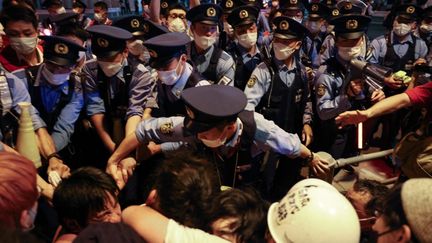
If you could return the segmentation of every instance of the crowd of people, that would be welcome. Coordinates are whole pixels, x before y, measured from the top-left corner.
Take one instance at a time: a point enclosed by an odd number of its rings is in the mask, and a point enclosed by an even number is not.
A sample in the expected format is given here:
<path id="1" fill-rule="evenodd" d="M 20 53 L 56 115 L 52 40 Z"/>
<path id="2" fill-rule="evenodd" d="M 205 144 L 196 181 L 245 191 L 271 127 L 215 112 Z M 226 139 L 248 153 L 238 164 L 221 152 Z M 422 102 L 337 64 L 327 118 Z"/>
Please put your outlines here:
<path id="1" fill-rule="evenodd" d="M 195 0 L 185 3 L 174 0 L 142 0 L 142 14 L 110 19 L 107 5 L 104 1 L 94 2 L 92 17 L 87 16 L 86 3 L 74 0 L 72 10 L 66 10 L 61 0 L 45 0 L 42 6 L 48 10 L 48 16 L 39 16 L 31 0 L 4 0 L 0 17 L 0 140 L 0 242 L 205 242 L 432 242 L 429 227 L 432 223 L 432 152 L 431 122 L 432 92 L 431 74 L 432 10 L 428 1 L 396 1 L 383 22 L 386 32 L 374 39 L 368 37 L 373 10 L 371 1 L 353 0 L 303 1 L 291 0 L 263 2 L 252 0 L 222 0 L 215 4 Z M 394 148 L 394 155 L 382 161 L 399 173 L 394 186 L 367 179 L 358 179 L 347 191 L 338 191 L 329 181 L 335 171 L 332 164 L 317 151 L 325 151 L 335 159 L 357 156 L 371 146 L 382 150 Z M 23 129 L 18 117 L 27 112 L 22 104 L 31 104 L 28 111 L 35 142 L 21 146 Z M 35 151 L 41 162 L 28 155 L 27 150 Z M 349 164 L 344 170 L 353 171 Z"/>

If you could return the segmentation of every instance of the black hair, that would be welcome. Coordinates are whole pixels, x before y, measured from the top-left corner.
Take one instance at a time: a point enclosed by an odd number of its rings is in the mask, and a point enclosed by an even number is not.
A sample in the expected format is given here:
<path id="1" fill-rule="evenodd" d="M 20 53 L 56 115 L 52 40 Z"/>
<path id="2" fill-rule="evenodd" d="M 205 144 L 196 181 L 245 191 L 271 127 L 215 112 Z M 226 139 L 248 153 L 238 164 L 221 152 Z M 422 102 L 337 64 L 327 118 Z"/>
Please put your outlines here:
<path id="1" fill-rule="evenodd" d="M 94 6 L 94 7 L 98 7 L 104 10 L 108 10 L 108 6 L 107 3 L 106 3 L 102 1 L 99 1 L 95 3 Z"/>
<path id="2" fill-rule="evenodd" d="M 91 216 L 104 210 L 107 201 L 110 195 L 116 200 L 119 190 L 113 178 L 105 172 L 93 167 L 84 167 L 78 169 L 72 173 L 70 177 L 63 180 L 55 190 L 53 198 L 53 204 L 63 225 L 66 230 L 72 233 L 77 233 L 86 227 Z M 74 221 L 73 225 L 69 224 Z"/>
<path id="3" fill-rule="evenodd" d="M 38 24 L 38 20 L 36 14 L 29 6 L 23 4 L 20 4 L 16 5 L 12 5 L 7 8 L 3 9 L 3 10 L 0 14 L 0 21 L 6 30 L 6 28 L 9 22 L 22 21 L 26 22 L 31 23 L 33 27 L 37 30 Z"/>
<path id="4" fill-rule="evenodd" d="M 362 179 L 355 182 L 354 186 L 354 190 L 359 192 L 363 191 L 367 191 L 371 195 L 371 199 L 370 201 L 366 203 L 365 208 L 367 215 L 373 216 L 374 215 L 374 211 L 377 205 L 382 201 L 389 191 L 389 190 L 386 186 L 381 183 L 377 181 L 373 180 Z"/>
<path id="5" fill-rule="evenodd" d="M 401 194 L 402 186 L 402 182 L 393 187 L 386 196 L 383 201 L 380 209 L 378 210 L 389 228 L 395 230 L 400 228 L 404 225 L 409 225 L 403 208 Z M 415 243 L 420 242 L 416 238 L 414 234 L 411 234 L 411 242 Z"/>
<path id="6" fill-rule="evenodd" d="M 248 243 L 254 243 L 265 242 L 265 235 L 267 228 L 267 212 L 269 207 L 269 203 L 262 199 L 258 192 L 250 188 L 247 188 L 243 190 L 235 189 L 231 189 L 221 192 L 214 198 L 213 203 L 210 209 L 210 223 L 222 218 L 232 217 L 237 219 L 232 226 L 234 230 L 233 233 L 237 235 L 237 242 Z"/>
<path id="7" fill-rule="evenodd" d="M 157 190 L 158 206 L 162 214 L 186 226 L 205 230 L 208 224 L 206 211 L 214 195 L 220 188 L 213 165 L 205 158 L 197 155 L 187 149 L 182 149 L 172 153 L 163 162 L 156 172 L 155 180 L 153 188 Z"/>
<path id="8" fill-rule="evenodd" d="M 2 5 L 2 9 L 8 8 L 8 7 L 19 4 L 24 5 L 25 5 L 30 8 L 34 11 L 36 10 L 35 6 L 33 2 L 34 1 L 28 0 L 3 0 Z"/>

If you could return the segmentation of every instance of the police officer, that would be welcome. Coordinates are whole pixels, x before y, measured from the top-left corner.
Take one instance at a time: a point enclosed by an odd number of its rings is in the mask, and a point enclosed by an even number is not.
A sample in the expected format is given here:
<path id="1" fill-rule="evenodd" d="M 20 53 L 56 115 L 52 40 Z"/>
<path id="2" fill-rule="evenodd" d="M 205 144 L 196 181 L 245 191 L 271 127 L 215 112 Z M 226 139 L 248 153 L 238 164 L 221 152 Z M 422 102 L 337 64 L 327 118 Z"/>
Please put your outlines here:
<path id="1" fill-rule="evenodd" d="M 349 127 L 341 130 L 337 129 L 334 119 L 337 115 L 347 110 L 354 109 L 360 109 L 368 102 L 376 102 L 384 98 L 384 94 L 382 90 L 374 90 L 368 87 L 363 84 L 361 74 L 354 72 L 349 63 L 353 59 L 363 59 L 361 52 L 364 32 L 368 27 L 371 20 L 369 17 L 358 15 L 346 15 L 335 18 L 330 23 L 335 25 L 335 47 L 337 51 L 336 56 L 327 60 L 326 64 L 326 72 L 319 76 L 315 88 L 317 103 L 317 112 L 321 121 L 318 128 L 317 140 L 321 150 L 329 152 L 334 158 L 347 157 L 357 154 L 354 145 L 355 135 L 355 131 L 353 127 Z"/>
<path id="2" fill-rule="evenodd" d="M 222 15 L 221 19 L 223 27 L 223 28 L 219 36 L 219 47 L 225 50 L 234 41 L 234 30 L 232 26 L 228 23 L 227 19 L 230 14 L 232 10 L 239 6 L 238 5 L 238 1 L 228 0 L 223 0 L 219 3 L 222 9 Z"/>
<path id="3" fill-rule="evenodd" d="M 42 36 L 40 37 L 44 42 L 44 62 L 43 64 L 15 72 L 15 75 L 23 80 L 29 91 L 32 103 L 40 113 L 41 117 L 47 124 L 47 128 L 53 139 L 56 147 L 56 151 L 60 151 L 67 146 L 74 131 L 74 125 L 83 106 L 83 95 L 80 80 L 69 77 L 77 62 L 79 51 L 85 51 L 83 47 L 63 37 L 51 36 Z"/>
<path id="4" fill-rule="evenodd" d="M 192 41 L 186 33 L 170 32 L 147 40 L 144 44 L 147 48 L 150 54 L 150 66 L 156 70 L 158 75 L 158 80 L 154 96 L 156 104 L 152 107 L 152 102 L 148 102 L 146 107 L 155 109 L 151 116 L 159 117 L 163 117 L 179 115 L 185 115 L 186 113 L 183 103 L 180 99 L 181 94 L 185 89 L 201 85 L 209 85 L 210 83 L 203 78 L 194 68 L 192 65 L 187 62 L 188 58 L 186 53 L 186 45 Z"/>
<path id="5" fill-rule="evenodd" d="M 41 21 L 39 25 L 39 29 L 40 35 L 52 35 L 54 32 L 55 26 L 53 26 L 53 23 L 52 18 L 59 14 L 67 13 L 61 1 L 59 0 L 45 0 L 42 5 L 44 7 L 47 9 L 49 16 L 42 21 Z"/>
<path id="6" fill-rule="evenodd" d="M 310 36 L 306 37 L 301 52 L 302 63 L 312 69 L 317 69 L 320 65 L 320 57 L 319 57 L 321 46 L 326 35 L 326 31 L 322 31 L 325 24 L 326 19 L 330 14 L 330 9 L 326 6 L 322 4 L 316 3 L 312 3 L 307 5 L 307 9 L 309 13 L 308 18 L 305 24 L 310 33 Z"/>
<path id="7" fill-rule="evenodd" d="M 419 35 L 425 42 L 429 49 L 432 44 L 432 6 L 429 7 L 423 10 L 423 12 L 419 27 Z M 427 61 L 430 61 L 431 56 L 429 53 L 428 58 L 429 60 Z"/>
<path id="8" fill-rule="evenodd" d="M 218 25 L 221 15 L 222 10 L 217 4 L 201 4 L 189 10 L 187 14 L 187 18 L 192 24 L 190 28 L 194 39 L 189 46 L 189 57 L 196 67 L 199 73 L 205 78 L 215 84 L 228 85 L 234 86 L 235 64 L 232 57 L 227 53 L 215 45 L 218 32 Z"/>
<path id="9" fill-rule="evenodd" d="M 74 1 L 72 7 L 72 11 L 77 14 L 78 14 L 78 20 L 77 24 L 83 29 L 85 29 L 90 25 L 91 19 L 87 16 L 85 14 L 87 6 L 85 3 L 79 0 L 75 0 L 77 1 Z"/>
<path id="10" fill-rule="evenodd" d="M 392 68 L 394 72 L 401 70 L 410 71 L 414 63 L 417 59 L 426 57 L 428 49 L 425 42 L 421 39 L 415 36 L 414 32 L 418 26 L 416 22 L 419 18 L 421 9 L 415 5 L 409 4 L 399 5 L 394 11 L 395 17 L 392 30 L 389 34 L 378 37 L 371 42 L 371 58 L 368 60 L 372 63 L 377 63 Z M 401 83 L 387 83 L 388 88 L 396 90 L 401 88 Z"/>
<path id="11" fill-rule="evenodd" d="M 329 16 L 327 21 L 330 22 L 335 18 L 345 15 L 361 14 L 365 10 L 361 7 L 364 7 L 364 4 L 357 2 L 354 3 L 350 1 L 343 1 L 331 10 L 331 14 Z M 329 23 L 327 30 L 327 35 L 324 40 L 321 46 L 320 53 L 320 65 L 325 65 L 326 61 L 330 58 L 335 56 L 337 51 L 335 47 L 335 38 L 333 28 L 335 27 Z M 369 41 L 368 36 L 364 35 L 365 40 L 362 52 L 362 57 L 368 58 L 370 54 L 367 48 L 369 45 Z M 320 69 L 319 71 L 321 72 L 325 71 Z"/>
<path id="12" fill-rule="evenodd" d="M 372 63 L 377 63 L 392 68 L 394 72 L 401 70 L 406 71 L 410 76 L 415 62 L 421 58 L 425 60 L 428 50 L 425 41 L 418 37 L 414 33 L 417 28 L 417 21 L 421 14 L 421 10 L 418 6 L 411 4 L 403 4 L 394 8 L 393 13 L 394 17 L 392 30 L 388 34 L 378 37 L 371 42 L 371 56 L 369 60 Z M 381 147 L 385 148 L 389 148 L 393 147 L 396 137 L 401 125 L 401 121 L 408 111 L 401 110 L 397 112 L 379 119 L 383 122 L 383 135 L 381 138 Z M 406 90 L 406 87 L 401 80 L 387 79 L 386 85 L 384 89 L 387 96 L 391 96 L 402 92 Z"/>
<path id="13" fill-rule="evenodd" d="M 217 172 L 223 185 L 236 186 L 249 183 L 258 179 L 255 172 L 259 165 L 252 162 L 257 157 L 261 155 L 263 151 L 272 150 L 293 157 L 301 157 L 307 159 L 316 173 L 323 173 L 327 168 L 325 162 L 300 143 L 298 136 L 288 133 L 281 129 L 272 122 L 263 118 L 260 114 L 244 110 L 247 100 L 243 92 L 234 87 L 215 85 L 208 85 L 184 90 L 181 97 L 186 105 L 187 117 L 151 118 L 140 123 L 135 134 L 130 134 L 121 144 L 109 160 L 107 170 L 118 182 L 127 178 L 118 177 L 118 169 L 127 169 L 118 164 L 120 160 L 140 143 L 151 141 L 162 142 L 185 142 L 192 146 L 197 146 L 206 149 L 211 156 L 209 157 L 217 166 Z"/>
<path id="14" fill-rule="evenodd" d="M 148 52 L 143 45 L 144 41 L 151 38 L 168 32 L 168 29 L 162 26 L 145 19 L 141 16 L 130 16 L 118 20 L 113 23 L 113 26 L 121 28 L 126 30 L 133 34 L 133 38 L 127 41 L 127 46 L 129 53 L 128 58 L 128 62 L 133 71 L 138 64 L 142 64 L 147 65 L 148 61 L 150 57 Z"/>
<path id="15" fill-rule="evenodd" d="M 257 23 L 258 9 L 248 6 L 243 6 L 234 9 L 228 17 L 227 21 L 234 29 L 234 35 L 237 42 L 232 42 L 227 51 L 236 61 L 236 69 L 234 82 L 234 86 L 242 90 L 244 90 L 252 72 L 255 68 L 264 58 L 261 53 L 257 45 L 258 30 Z"/>
<path id="16" fill-rule="evenodd" d="M 138 65 L 136 69 L 132 70 L 127 60 L 128 51 L 127 48 L 127 40 L 132 39 L 132 34 L 125 30 L 113 26 L 101 25 L 89 27 L 88 30 L 92 35 L 91 39 L 92 43 L 92 51 L 98 58 L 87 62 L 83 69 L 85 77 L 85 93 L 87 113 L 96 131 L 103 143 L 110 153 L 114 151 L 115 144 L 121 141 L 124 133 L 127 134 L 133 132 L 137 123 L 141 120 L 147 96 L 151 93 L 155 83 L 148 70 L 142 65 Z"/>
<path id="17" fill-rule="evenodd" d="M 276 27 L 273 40 L 273 52 L 275 56 L 272 60 L 263 62 L 254 70 L 247 84 L 245 91 L 248 101 L 247 110 L 254 110 L 262 114 L 265 118 L 273 121 L 281 128 L 288 132 L 301 136 L 304 143 L 309 146 L 313 136 L 311 124 L 312 122 L 312 105 L 310 97 L 309 86 L 305 68 L 300 62 L 299 51 L 302 45 L 302 41 L 305 37 L 308 31 L 305 27 L 296 21 L 286 16 L 274 18 L 273 23 Z M 276 172 L 272 195 L 276 200 L 284 196 L 289 188 L 297 182 L 302 164 L 300 159 L 294 160 L 272 154 L 270 161 L 274 168 L 278 159 L 283 160 Z M 269 163 L 269 174 L 274 169 Z"/>

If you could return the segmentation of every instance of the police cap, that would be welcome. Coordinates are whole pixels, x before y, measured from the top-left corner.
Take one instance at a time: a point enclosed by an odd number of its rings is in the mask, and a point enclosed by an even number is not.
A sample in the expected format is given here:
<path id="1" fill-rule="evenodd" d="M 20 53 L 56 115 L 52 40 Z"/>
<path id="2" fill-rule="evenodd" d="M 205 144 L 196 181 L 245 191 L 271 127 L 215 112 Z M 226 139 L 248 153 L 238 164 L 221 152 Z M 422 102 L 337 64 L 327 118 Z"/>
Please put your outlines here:
<path id="1" fill-rule="evenodd" d="M 79 56 L 79 51 L 87 51 L 83 47 L 70 40 L 63 37 L 55 36 L 40 36 L 38 37 L 44 41 L 43 45 L 44 61 L 48 61 L 61 66 L 71 66 L 75 65 Z"/>
<path id="2" fill-rule="evenodd" d="M 58 0 L 45 0 L 42 4 L 43 7 L 48 8 L 52 7 L 53 6 L 59 6 L 59 7 L 63 6 L 63 5 L 62 1 Z"/>
<path id="3" fill-rule="evenodd" d="M 91 44 L 92 52 L 98 57 L 103 58 L 107 57 L 111 57 L 122 51 L 126 48 L 126 41 L 133 37 L 130 32 L 120 28 L 112 26 L 104 25 L 95 25 L 88 28 L 87 31 L 91 33 L 92 46 Z"/>
<path id="4" fill-rule="evenodd" d="M 222 10 L 220 6 L 216 4 L 209 3 L 207 4 L 202 4 L 194 7 L 187 12 L 186 18 L 193 23 L 196 22 L 201 22 L 207 24 L 213 25 L 217 25 L 221 16 L 222 12 Z"/>
<path id="5" fill-rule="evenodd" d="M 206 131 L 225 122 L 235 121 L 239 113 L 246 107 L 247 99 L 244 93 L 237 88 L 231 86 L 219 85 L 209 85 L 207 86 L 202 86 L 185 89 L 182 93 L 181 99 L 185 102 L 187 113 L 184 122 L 184 126 L 188 132 L 194 134 Z"/>
<path id="6" fill-rule="evenodd" d="M 339 10 L 341 15 L 353 14 L 357 14 L 360 15 L 366 11 L 367 6 L 363 1 L 359 0 L 342 0 L 344 1 L 339 1 L 336 5 Z"/>
<path id="7" fill-rule="evenodd" d="M 248 25 L 246 24 L 256 23 L 257 21 L 259 11 L 257 8 L 250 6 L 242 6 L 234 9 L 229 15 L 227 19 L 227 22 L 234 27 L 242 25 Z"/>
<path id="8" fill-rule="evenodd" d="M 309 20 L 313 20 L 326 19 L 330 14 L 330 10 L 326 5 L 319 3 L 311 3 L 307 5 L 307 9 L 309 13 Z"/>
<path id="9" fill-rule="evenodd" d="M 162 34 L 152 38 L 144 42 L 144 46 L 148 49 L 150 56 L 150 60 L 149 62 L 150 66 L 157 69 L 163 67 L 168 64 L 174 57 L 178 57 L 182 54 L 186 54 L 186 46 L 191 40 L 187 34 L 178 32 L 170 32 L 168 33 Z"/>
<path id="10" fill-rule="evenodd" d="M 77 23 L 78 14 L 72 12 L 70 13 L 65 13 L 59 14 L 52 16 L 49 17 L 50 20 L 58 26 L 73 23 Z"/>
<path id="11" fill-rule="evenodd" d="M 333 9 L 336 5 L 336 0 L 321 0 L 323 1 L 319 2 L 325 5 L 330 9 Z"/>
<path id="12" fill-rule="evenodd" d="M 412 4 L 405 4 L 397 6 L 394 10 L 395 15 L 399 21 L 401 18 L 402 20 L 411 21 L 409 22 L 416 21 L 422 14 L 422 9 L 416 5 Z"/>
<path id="13" fill-rule="evenodd" d="M 130 16 L 118 20 L 113 23 L 113 26 L 121 28 L 126 30 L 130 32 L 133 36 L 138 37 L 142 37 L 145 39 L 149 39 L 158 35 L 169 32 L 167 31 L 169 30 L 165 27 L 148 20 L 141 16 Z"/>
<path id="14" fill-rule="evenodd" d="M 282 8 L 287 11 L 301 11 L 303 12 L 305 8 L 302 2 L 302 0 L 283 0 L 279 2 L 281 7 Z"/>
<path id="15" fill-rule="evenodd" d="M 289 17 L 285 16 L 280 16 L 275 18 L 274 17 L 273 24 L 277 27 L 274 31 L 274 36 L 283 39 L 299 39 L 301 40 L 306 36 L 310 35 L 310 33 L 306 27 Z"/>
<path id="16" fill-rule="evenodd" d="M 335 35 L 337 36 L 344 37 L 342 38 L 349 39 L 356 39 L 360 37 L 364 34 L 368 27 L 371 20 L 370 18 L 362 15 L 344 15 L 335 18 L 330 21 L 330 24 L 336 26 L 334 27 Z"/>
<path id="17" fill-rule="evenodd" d="M 239 6 L 239 4 L 238 0 L 222 0 L 220 3 L 220 5 L 222 9 L 224 14 L 229 14 L 233 11 L 232 10 Z"/>

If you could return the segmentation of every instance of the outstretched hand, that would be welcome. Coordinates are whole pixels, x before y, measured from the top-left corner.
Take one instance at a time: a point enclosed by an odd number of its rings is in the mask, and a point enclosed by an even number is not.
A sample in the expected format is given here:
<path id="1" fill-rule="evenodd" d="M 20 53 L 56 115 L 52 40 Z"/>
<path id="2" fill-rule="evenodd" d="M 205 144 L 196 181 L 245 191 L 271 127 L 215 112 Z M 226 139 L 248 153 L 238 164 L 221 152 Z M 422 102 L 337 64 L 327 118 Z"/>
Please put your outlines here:
<path id="1" fill-rule="evenodd" d="M 367 112 L 364 110 L 357 110 L 355 111 L 347 111 L 340 114 L 335 118 L 336 124 L 340 125 L 339 126 L 339 128 L 341 128 L 348 125 L 353 125 L 366 121 L 368 118 Z"/>

